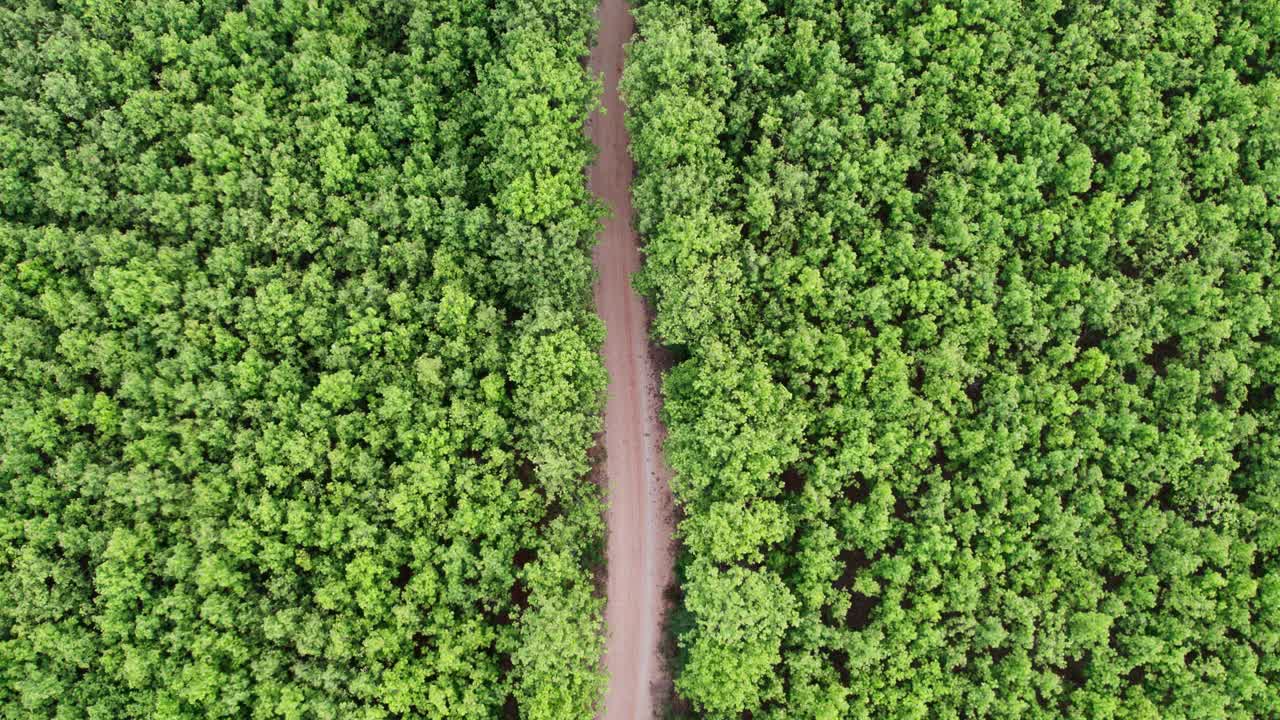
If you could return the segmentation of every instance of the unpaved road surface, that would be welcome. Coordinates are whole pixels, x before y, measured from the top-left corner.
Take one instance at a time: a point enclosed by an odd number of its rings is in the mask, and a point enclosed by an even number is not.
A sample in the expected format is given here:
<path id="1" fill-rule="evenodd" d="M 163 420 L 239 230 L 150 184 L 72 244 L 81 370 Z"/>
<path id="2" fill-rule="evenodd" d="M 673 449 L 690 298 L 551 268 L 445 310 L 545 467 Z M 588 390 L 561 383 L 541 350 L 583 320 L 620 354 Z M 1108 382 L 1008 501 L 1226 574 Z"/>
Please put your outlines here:
<path id="1" fill-rule="evenodd" d="M 630 189 L 633 167 L 618 86 L 624 58 L 623 48 L 635 28 L 625 0 L 600 0 L 598 43 L 588 61 L 593 73 L 604 75 L 604 113 L 589 117 L 586 131 L 600 152 L 589 172 L 589 187 L 611 210 L 593 254 L 598 276 L 594 288 L 595 304 L 608 332 L 602 352 L 610 378 L 604 418 L 604 475 L 607 480 L 607 581 L 605 670 L 611 676 L 600 720 L 652 720 L 671 683 L 660 651 L 666 592 L 672 580 L 674 556 L 672 500 L 669 487 L 670 474 L 662 460 L 661 443 L 665 434 L 658 417 L 660 353 L 649 345 L 648 333 L 649 314 L 645 302 L 631 287 L 631 275 L 640 268 L 639 240 L 633 228 Z"/>

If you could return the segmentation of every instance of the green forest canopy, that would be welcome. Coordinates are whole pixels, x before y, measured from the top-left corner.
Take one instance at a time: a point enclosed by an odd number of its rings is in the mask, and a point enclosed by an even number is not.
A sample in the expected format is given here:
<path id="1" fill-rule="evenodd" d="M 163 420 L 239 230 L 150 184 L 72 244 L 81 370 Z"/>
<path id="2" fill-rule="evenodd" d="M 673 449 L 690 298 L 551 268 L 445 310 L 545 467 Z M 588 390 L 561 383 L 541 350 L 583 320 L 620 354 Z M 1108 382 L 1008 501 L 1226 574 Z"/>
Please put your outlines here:
<path id="1" fill-rule="evenodd" d="M 657 301 L 656 335 L 686 357 L 665 379 L 665 412 L 684 546 L 677 688 L 702 718 L 1265 718 L 1280 708 L 1280 293 L 1280 5 L 1271 0 L 871 1 L 643 0 L 624 84 L 637 169 L 635 200 L 647 261 L 639 285 Z"/>
<path id="2" fill-rule="evenodd" d="M 1280 8 L 1272 0 L 1149 2 L 905 2 L 643 0 L 626 83 L 637 168 L 635 198 L 648 261 L 638 284 L 657 301 L 656 335 L 686 357 L 666 378 L 667 449 L 684 514 L 677 687 L 700 716 L 735 718 L 1256 718 L 1280 708 L 1280 467 L 1278 233 L 1280 226 Z M 600 691 L 600 605 L 590 578 L 601 540 L 598 495 L 582 478 L 605 380 L 596 352 L 603 330 L 589 311 L 590 245 L 600 212 L 582 186 L 590 149 L 580 127 L 598 89 L 583 68 L 595 4 L 581 0 L 418 0 L 414 3 L 180 2 L 0 6 L 0 593 L 0 717 L 587 718 Z"/>
<path id="3" fill-rule="evenodd" d="M 596 351 L 603 331 L 589 308 L 590 246 L 600 212 L 581 180 L 592 151 L 580 128 L 599 88 L 580 64 L 594 24 L 587 0 L 429 0 L 353 3 L 297 0 L 5 3 L 0 9 L 0 692 L 0 716 L 8 718 L 589 718 L 600 688 L 600 606 L 591 575 L 602 537 L 598 492 L 583 476 L 605 379 Z"/>

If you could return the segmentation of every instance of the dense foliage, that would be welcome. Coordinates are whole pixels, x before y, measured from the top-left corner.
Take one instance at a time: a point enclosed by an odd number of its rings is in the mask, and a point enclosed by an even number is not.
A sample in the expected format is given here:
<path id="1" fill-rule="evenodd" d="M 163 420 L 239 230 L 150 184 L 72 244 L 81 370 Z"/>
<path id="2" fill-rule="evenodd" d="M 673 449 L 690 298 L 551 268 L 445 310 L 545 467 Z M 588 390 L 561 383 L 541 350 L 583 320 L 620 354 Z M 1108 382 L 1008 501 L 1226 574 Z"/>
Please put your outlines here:
<path id="1" fill-rule="evenodd" d="M 590 246 L 600 211 L 584 190 L 583 169 L 592 152 L 580 129 L 598 89 L 581 65 L 594 23 L 589 0 L 437 0 L 345 2 L 286 0 L 5 2 L 0 9 L 0 698 L 0 716 L 78 718 L 588 718 L 600 688 L 599 606 L 590 572 L 602 539 L 598 494 L 583 478 L 605 378 L 596 351 L 603 330 L 589 311 Z"/>
<path id="2" fill-rule="evenodd" d="M 666 414 L 685 554 L 679 690 L 705 718 L 1264 718 L 1280 709 L 1280 256 L 1280 5 L 1270 0 L 882 0 L 644 0 L 625 84 L 638 174 L 634 197 L 648 260 L 639 284 L 658 302 L 657 334 L 686 357 L 666 378 Z"/>

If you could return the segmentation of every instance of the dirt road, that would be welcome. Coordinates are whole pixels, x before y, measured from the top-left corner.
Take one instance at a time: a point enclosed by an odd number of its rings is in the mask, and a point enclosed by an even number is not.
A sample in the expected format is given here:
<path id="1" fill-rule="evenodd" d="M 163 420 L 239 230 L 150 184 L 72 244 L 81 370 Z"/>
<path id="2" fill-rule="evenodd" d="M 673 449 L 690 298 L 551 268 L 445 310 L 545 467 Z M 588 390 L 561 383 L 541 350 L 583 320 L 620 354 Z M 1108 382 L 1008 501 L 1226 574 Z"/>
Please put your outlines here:
<path id="1" fill-rule="evenodd" d="M 598 276 L 594 289 L 596 306 L 607 332 L 602 355 L 610 377 L 604 420 L 605 476 L 608 485 L 607 538 L 606 670 L 610 676 L 600 720 L 652 720 L 669 683 L 660 652 L 665 592 L 673 577 L 673 506 L 669 488 L 669 475 L 659 450 L 665 433 L 659 421 L 658 353 L 648 343 L 648 308 L 631 286 L 630 277 L 640 266 L 639 240 L 633 228 L 630 189 L 633 167 L 618 86 L 623 63 L 623 45 L 630 39 L 634 26 L 626 0 L 602 0 L 598 10 L 600 26 L 597 44 L 590 55 L 590 69 L 604 75 L 604 115 L 594 114 L 587 122 L 587 133 L 599 149 L 597 161 L 589 170 L 589 187 L 611 210 L 595 248 L 594 261 Z"/>

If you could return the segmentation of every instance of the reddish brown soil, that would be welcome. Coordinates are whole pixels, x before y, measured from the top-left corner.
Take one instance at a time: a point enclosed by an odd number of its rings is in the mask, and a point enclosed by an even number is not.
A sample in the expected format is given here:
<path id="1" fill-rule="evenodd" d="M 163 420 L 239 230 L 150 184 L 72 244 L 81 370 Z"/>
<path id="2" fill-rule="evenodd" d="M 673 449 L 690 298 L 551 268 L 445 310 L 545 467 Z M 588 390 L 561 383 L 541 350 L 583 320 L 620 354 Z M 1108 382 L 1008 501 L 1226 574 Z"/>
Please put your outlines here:
<path id="1" fill-rule="evenodd" d="M 598 11 L 600 23 L 597 45 L 589 56 L 591 72 L 604 75 L 603 114 L 594 114 L 587 122 L 587 133 L 600 152 L 589 172 L 589 187 L 612 211 L 598 239 L 594 260 L 598 275 L 594 289 L 596 308 L 607 330 L 602 356 L 610 377 L 604 420 L 604 477 L 607 483 L 607 583 L 605 668 L 610 677 L 600 718 L 604 720 L 652 720 L 669 691 L 670 681 L 660 650 L 667 589 L 674 573 L 673 506 L 669 485 L 670 474 L 661 457 L 661 443 L 666 434 L 658 418 L 661 354 L 648 341 L 649 312 L 644 300 L 632 289 L 631 276 L 640 266 L 639 240 L 633 228 L 630 189 L 633 167 L 618 85 L 624 58 L 623 46 L 631 37 L 634 26 L 626 0 L 602 0 Z"/>

